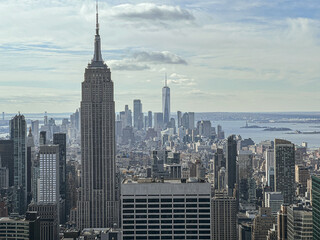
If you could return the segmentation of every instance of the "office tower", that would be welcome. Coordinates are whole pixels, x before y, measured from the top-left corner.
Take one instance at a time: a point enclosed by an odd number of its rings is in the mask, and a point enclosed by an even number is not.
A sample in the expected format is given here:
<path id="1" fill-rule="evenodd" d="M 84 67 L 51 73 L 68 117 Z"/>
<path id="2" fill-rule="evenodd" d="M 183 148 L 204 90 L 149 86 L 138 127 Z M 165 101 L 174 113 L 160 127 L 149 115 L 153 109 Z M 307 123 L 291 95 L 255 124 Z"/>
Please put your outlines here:
<path id="1" fill-rule="evenodd" d="M 163 113 L 154 113 L 154 129 L 157 131 L 161 131 L 163 128 Z"/>
<path id="2" fill-rule="evenodd" d="M 286 140 L 275 139 L 275 158 L 274 156 L 275 162 L 275 191 L 282 192 L 284 199 L 284 203 L 288 204 L 292 204 L 295 197 L 295 149 L 294 144 Z"/>
<path id="3" fill-rule="evenodd" d="M 182 125 L 182 115 L 181 111 L 177 111 L 177 125 L 179 129 Z"/>
<path id="4" fill-rule="evenodd" d="M 254 219 L 252 227 L 252 240 L 264 240 L 267 238 L 268 230 L 272 228 L 274 223 L 275 223 L 275 217 L 271 215 L 271 210 L 270 208 L 262 207 L 259 208 L 259 212 L 258 214 Z"/>
<path id="5" fill-rule="evenodd" d="M 27 204 L 29 204 L 31 202 L 32 198 L 32 178 L 34 162 L 36 157 L 34 140 L 31 129 L 30 127 L 29 132 L 27 139 Z"/>
<path id="6" fill-rule="evenodd" d="M 287 209 L 287 232 L 288 240 L 305 239 L 312 239 L 313 235 L 312 218 L 312 209 L 302 205 L 302 204 L 298 205 L 292 204 L 294 205 L 290 205 Z"/>
<path id="7" fill-rule="evenodd" d="M 320 239 L 320 176 L 318 175 L 312 175 L 312 192 L 311 190 L 312 196 L 312 207 L 313 215 L 312 219 L 313 227 L 313 239 Z"/>
<path id="8" fill-rule="evenodd" d="M 190 182 L 182 183 L 176 180 L 165 180 L 157 182 L 153 182 L 149 179 L 139 179 L 136 181 L 126 180 L 121 184 L 122 206 L 122 216 L 123 240 L 134 239 L 210 239 L 211 234 L 210 227 L 211 222 L 210 219 L 210 183 Z"/>
<path id="9" fill-rule="evenodd" d="M 310 180 L 310 175 L 309 170 L 308 168 L 303 166 L 304 165 L 295 165 L 295 182 L 297 183 L 298 189 L 297 193 L 301 196 L 305 196 L 305 192 L 307 191 L 307 182 L 309 178 Z"/>
<path id="10" fill-rule="evenodd" d="M 144 129 L 147 130 L 148 128 L 148 116 L 144 116 Z"/>
<path id="11" fill-rule="evenodd" d="M 270 208 L 273 215 L 276 216 L 278 211 L 280 211 L 281 206 L 283 203 L 283 196 L 281 192 L 265 192 L 265 207 L 269 207 Z"/>
<path id="12" fill-rule="evenodd" d="M 152 128 L 153 124 L 152 126 L 152 111 L 148 111 L 148 125 L 147 123 L 148 128 Z"/>
<path id="13" fill-rule="evenodd" d="M 189 124 L 188 128 L 192 130 L 196 127 L 194 127 L 195 121 L 195 113 L 193 112 L 188 112 Z"/>
<path id="14" fill-rule="evenodd" d="M 9 186 L 13 186 L 14 184 L 14 154 L 13 141 L 11 140 L 0 140 L 0 154 L 2 166 L 3 167 L 9 170 Z"/>
<path id="15" fill-rule="evenodd" d="M 115 138 L 115 112 L 114 89 L 110 68 L 104 63 L 101 53 L 101 44 L 99 32 L 98 15 L 97 11 L 96 18 L 96 29 L 94 53 L 94 57 L 85 70 L 84 80 L 82 84 L 81 119 L 81 184 L 80 195 L 77 207 L 78 211 L 77 216 L 77 225 L 79 229 L 88 228 L 100 228 L 111 227 L 115 224 L 118 224 L 119 204 L 116 193 Z"/>
<path id="16" fill-rule="evenodd" d="M 32 133 L 34 140 L 35 144 L 38 145 L 39 141 L 39 120 L 34 120 L 36 121 L 32 121 L 31 124 Z"/>
<path id="17" fill-rule="evenodd" d="M 47 140 L 46 135 L 46 131 L 42 131 L 40 132 L 39 145 L 46 145 Z"/>
<path id="18" fill-rule="evenodd" d="M 141 130 L 143 127 L 143 120 L 142 105 L 141 100 L 137 99 L 133 101 L 134 111 L 134 128 L 135 128 L 139 130 Z"/>
<path id="19" fill-rule="evenodd" d="M 239 198 L 240 202 L 253 202 L 254 199 L 249 199 L 249 195 L 250 181 L 252 177 L 253 171 L 252 164 L 253 156 L 251 151 L 248 151 L 240 150 L 238 156 L 237 155 L 238 162 L 238 166 L 239 186 Z"/>
<path id="20" fill-rule="evenodd" d="M 226 151 L 226 183 L 228 191 L 229 196 L 232 196 L 235 188 L 235 186 L 237 183 L 237 172 L 236 174 L 237 166 L 237 142 L 235 138 L 235 135 L 230 135 L 227 140 Z"/>
<path id="21" fill-rule="evenodd" d="M 212 199 L 211 217 L 212 225 L 212 239 L 217 240 L 237 240 L 237 226 L 236 228 L 237 220 L 237 200 L 233 197 L 229 197 L 226 191 L 224 190 L 222 191 L 215 191 L 215 195 Z"/>
<path id="22" fill-rule="evenodd" d="M 165 85 L 162 89 L 162 105 L 163 118 L 164 127 L 165 125 L 166 127 L 170 120 L 170 89 L 167 85 L 167 76 L 165 76 Z"/>
<path id="23" fill-rule="evenodd" d="M 281 205 L 280 211 L 277 214 L 277 230 L 278 240 L 287 240 L 287 209 L 288 205 L 284 204 L 285 205 Z"/>
<path id="24" fill-rule="evenodd" d="M 15 194 L 13 204 L 13 212 L 15 213 L 24 214 L 26 210 L 27 206 L 27 175 L 26 177 L 27 169 L 26 138 L 27 125 L 24 116 L 19 114 L 14 117 L 10 122 L 10 138 L 13 142 L 14 156 L 13 160 L 14 164 L 14 182 Z"/>

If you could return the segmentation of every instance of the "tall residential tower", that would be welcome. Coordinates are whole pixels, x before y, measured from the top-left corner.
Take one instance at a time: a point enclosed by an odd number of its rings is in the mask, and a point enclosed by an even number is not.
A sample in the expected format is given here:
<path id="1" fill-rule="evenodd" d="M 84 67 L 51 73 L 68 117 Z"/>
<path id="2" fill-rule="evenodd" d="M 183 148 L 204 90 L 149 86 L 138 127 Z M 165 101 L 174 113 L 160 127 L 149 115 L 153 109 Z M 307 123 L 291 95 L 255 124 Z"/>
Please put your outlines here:
<path id="1" fill-rule="evenodd" d="M 81 161 L 82 165 L 81 190 L 77 207 L 78 211 L 77 222 L 78 229 L 89 228 L 99 228 L 112 227 L 114 223 L 118 223 L 118 217 L 119 213 L 118 206 L 118 198 L 116 194 L 116 176 L 115 153 L 115 109 L 113 81 L 111 79 L 111 72 L 109 67 L 104 63 L 101 53 L 101 44 L 99 32 L 98 13 L 98 8 L 97 6 L 96 21 L 96 31 L 94 49 L 94 57 L 85 70 L 84 79 L 82 83 L 81 120 Z"/>

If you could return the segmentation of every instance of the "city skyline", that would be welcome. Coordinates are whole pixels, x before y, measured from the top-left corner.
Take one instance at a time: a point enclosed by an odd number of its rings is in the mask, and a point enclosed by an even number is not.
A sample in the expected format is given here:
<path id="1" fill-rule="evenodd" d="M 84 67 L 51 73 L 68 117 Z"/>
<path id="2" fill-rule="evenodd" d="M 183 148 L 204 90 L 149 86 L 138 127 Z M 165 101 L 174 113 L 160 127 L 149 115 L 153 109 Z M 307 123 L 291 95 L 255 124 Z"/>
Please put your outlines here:
<path id="1" fill-rule="evenodd" d="M 242 1 L 232 4 L 228 1 L 206 1 L 174 1 L 166 2 L 154 1 L 147 3 L 140 1 L 100 1 L 102 35 L 108 36 L 102 40 L 102 53 L 112 69 L 115 82 L 115 98 L 117 112 L 134 99 L 140 98 L 146 110 L 161 111 L 161 90 L 164 72 L 168 72 L 168 83 L 172 92 L 172 113 L 176 110 L 210 112 L 257 111 L 261 112 L 280 111 L 317 111 L 319 97 L 316 93 L 319 84 L 317 80 L 320 74 L 317 65 L 319 58 L 319 24 L 316 1 L 307 1 L 303 3 L 296 1 L 284 2 Z M 7 112 L 70 112 L 79 107 L 82 66 L 90 60 L 92 49 L 92 29 L 95 20 L 91 13 L 94 9 L 94 1 L 48 1 L 41 3 L 34 1 L 5 1 L 0 2 L 1 21 L 0 60 L 2 67 L 0 78 L 1 110 Z"/>

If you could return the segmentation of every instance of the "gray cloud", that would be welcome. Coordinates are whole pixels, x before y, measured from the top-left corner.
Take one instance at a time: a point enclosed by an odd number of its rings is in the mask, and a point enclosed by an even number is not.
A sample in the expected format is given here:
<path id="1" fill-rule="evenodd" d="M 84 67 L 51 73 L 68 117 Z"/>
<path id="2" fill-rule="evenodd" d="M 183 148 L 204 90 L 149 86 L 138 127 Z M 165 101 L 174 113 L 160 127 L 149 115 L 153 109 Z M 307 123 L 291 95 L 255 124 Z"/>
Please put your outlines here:
<path id="1" fill-rule="evenodd" d="M 156 64 L 178 64 L 187 65 L 187 62 L 179 56 L 170 52 L 166 51 L 158 52 L 150 52 L 143 51 L 139 52 L 135 52 L 133 55 L 133 57 L 136 61 L 141 62 L 150 62 Z"/>
<path id="2" fill-rule="evenodd" d="M 112 8 L 113 16 L 126 19 L 137 19 L 150 20 L 173 21 L 181 21 L 183 20 L 192 21 L 195 19 L 192 13 L 186 10 L 181 8 L 178 6 L 158 5 L 151 3 L 143 3 L 135 5 L 129 4 L 123 4 L 116 6 Z"/>
<path id="3" fill-rule="evenodd" d="M 129 60 L 122 60 L 118 61 L 109 61 L 110 65 L 112 69 L 112 70 L 123 71 L 141 71 L 150 69 L 150 67 L 148 65 L 144 64 L 143 65 L 133 62 Z"/>

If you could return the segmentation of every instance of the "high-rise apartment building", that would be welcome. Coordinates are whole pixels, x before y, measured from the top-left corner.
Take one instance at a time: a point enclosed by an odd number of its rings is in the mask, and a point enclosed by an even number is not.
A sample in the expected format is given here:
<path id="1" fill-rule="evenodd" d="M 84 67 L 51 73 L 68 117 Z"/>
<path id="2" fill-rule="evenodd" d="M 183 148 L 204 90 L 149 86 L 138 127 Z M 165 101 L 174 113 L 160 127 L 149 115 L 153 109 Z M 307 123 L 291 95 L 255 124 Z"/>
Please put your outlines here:
<path id="1" fill-rule="evenodd" d="M 153 182 L 149 179 L 139 179 L 138 181 L 126 180 L 121 184 L 122 205 L 121 203 L 122 214 L 123 240 L 154 239 L 211 239 L 210 202 L 211 191 L 210 188 L 210 183 L 190 182 L 183 183 L 179 180 L 166 180 L 157 182 Z"/>
<path id="2" fill-rule="evenodd" d="M 116 181 L 115 148 L 115 113 L 114 88 L 110 68 L 104 63 L 101 53 L 101 42 L 99 33 L 98 12 L 96 13 L 96 30 L 94 52 L 94 57 L 85 70 L 84 79 L 82 86 L 81 117 L 81 186 L 79 200 L 77 204 L 77 225 L 79 229 L 88 228 L 99 228 L 112 227 L 115 223 L 118 224 L 119 207 L 119 203 L 116 191 L 117 186 Z"/>
<path id="3" fill-rule="evenodd" d="M 13 159 L 14 165 L 14 169 L 13 173 L 14 177 L 14 184 L 15 192 L 14 190 L 13 212 L 16 213 L 23 214 L 26 212 L 27 204 L 27 147 L 26 143 L 27 135 L 26 136 L 27 128 L 26 121 L 23 115 L 17 114 L 10 122 L 10 138 L 13 142 L 14 157 Z"/>
<path id="4" fill-rule="evenodd" d="M 295 145 L 290 142 L 286 140 L 275 139 L 275 158 L 274 156 L 275 164 L 275 191 L 283 193 L 284 203 L 287 204 L 292 204 L 295 197 Z"/>
<path id="5" fill-rule="evenodd" d="M 163 122 L 165 126 L 169 123 L 170 119 L 170 89 L 167 85 L 167 75 L 165 78 L 165 85 L 162 89 L 162 105 L 163 119 L 164 117 Z"/>
<path id="6" fill-rule="evenodd" d="M 236 228 L 237 220 L 237 200 L 233 197 L 229 197 L 226 191 L 222 190 L 223 191 L 216 191 L 212 201 L 211 219 L 212 223 L 212 239 L 217 240 L 237 240 L 237 226 Z"/>

